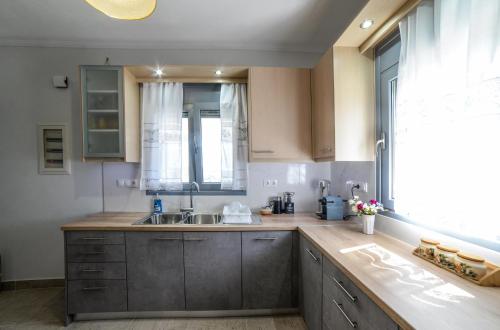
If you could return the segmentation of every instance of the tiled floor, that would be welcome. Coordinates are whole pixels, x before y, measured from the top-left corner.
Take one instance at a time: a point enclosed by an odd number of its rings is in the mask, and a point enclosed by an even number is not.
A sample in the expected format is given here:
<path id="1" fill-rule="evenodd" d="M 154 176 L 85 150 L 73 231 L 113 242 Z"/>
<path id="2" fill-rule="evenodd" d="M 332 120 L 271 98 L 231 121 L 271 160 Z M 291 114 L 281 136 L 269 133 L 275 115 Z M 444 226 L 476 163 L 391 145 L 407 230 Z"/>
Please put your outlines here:
<path id="1" fill-rule="evenodd" d="M 80 321 L 72 323 L 69 329 L 148 329 L 197 330 L 240 329 L 249 330 L 253 329 L 264 330 L 283 330 L 287 329 L 306 330 L 305 324 L 300 316 L 280 316 L 278 317 L 253 317 L 231 318 L 202 318 L 168 319 L 133 319 L 98 321 Z M 12 291 L 0 291 L 0 329 L 64 329 L 63 322 L 63 288 L 49 288 L 47 289 L 31 289 Z"/>

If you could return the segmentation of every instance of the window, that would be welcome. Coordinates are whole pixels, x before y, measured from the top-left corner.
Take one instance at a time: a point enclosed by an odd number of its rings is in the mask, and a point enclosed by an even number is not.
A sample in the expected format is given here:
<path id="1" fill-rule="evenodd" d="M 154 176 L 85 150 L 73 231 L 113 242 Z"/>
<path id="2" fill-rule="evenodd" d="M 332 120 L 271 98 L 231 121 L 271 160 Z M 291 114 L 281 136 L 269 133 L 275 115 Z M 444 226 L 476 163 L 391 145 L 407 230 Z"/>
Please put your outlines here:
<path id="1" fill-rule="evenodd" d="M 438 102 L 430 105 L 419 101 L 426 98 L 421 93 L 416 95 L 417 102 L 410 104 L 397 100 L 398 92 L 398 77 L 402 88 L 401 66 L 399 62 L 401 47 L 400 35 L 394 35 L 376 50 L 377 126 L 377 138 L 386 141 L 377 148 L 377 198 L 382 201 L 387 211 L 382 213 L 398 220 L 411 223 L 495 250 L 500 252 L 500 223 L 494 214 L 484 214 L 480 212 L 482 205 L 476 200 L 485 199 L 482 203 L 496 202 L 496 193 L 488 186 L 497 181 L 500 176 L 492 166 L 500 161 L 490 152 L 481 152 L 498 130 L 493 127 L 500 122 L 500 116 L 495 107 L 485 103 L 490 112 L 487 118 L 481 111 L 482 107 L 474 104 L 477 99 L 471 99 L 472 107 L 469 102 L 465 113 L 461 107 L 462 100 L 454 94 L 440 104 L 440 93 L 433 100 Z M 499 85 L 490 89 L 488 84 L 480 93 L 481 97 L 489 98 L 488 93 L 498 94 Z"/>

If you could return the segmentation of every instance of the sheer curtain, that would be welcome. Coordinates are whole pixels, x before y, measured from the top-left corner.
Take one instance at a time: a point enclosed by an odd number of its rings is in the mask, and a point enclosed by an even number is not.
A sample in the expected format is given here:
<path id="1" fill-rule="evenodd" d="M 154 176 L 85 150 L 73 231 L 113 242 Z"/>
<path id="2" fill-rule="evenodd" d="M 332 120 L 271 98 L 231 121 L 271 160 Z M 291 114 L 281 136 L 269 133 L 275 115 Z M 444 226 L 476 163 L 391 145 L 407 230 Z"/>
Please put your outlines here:
<path id="1" fill-rule="evenodd" d="M 415 221 L 464 235 L 500 243 L 500 213 L 495 210 L 500 198 L 500 154 L 497 149 L 500 138 L 500 0 L 437 0 L 423 2 L 400 23 L 401 41 L 401 51 L 399 64 L 397 106 L 395 122 L 395 169 L 394 173 L 395 205 L 396 212 L 407 216 Z"/>
<path id="2" fill-rule="evenodd" d="M 181 138 L 183 102 L 183 83 L 144 83 L 142 90 L 142 154 L 140 190 L 182 190 L 182 142 Z"/>
<path id="3" fill-rule="evenodd" d="M 246 84 L 222 84 L 220 98 L 221 134 L 221 189 L 226 190 L 245 190 L 247 186 L 248 141 L 247 116 L 247 101 Z"/>

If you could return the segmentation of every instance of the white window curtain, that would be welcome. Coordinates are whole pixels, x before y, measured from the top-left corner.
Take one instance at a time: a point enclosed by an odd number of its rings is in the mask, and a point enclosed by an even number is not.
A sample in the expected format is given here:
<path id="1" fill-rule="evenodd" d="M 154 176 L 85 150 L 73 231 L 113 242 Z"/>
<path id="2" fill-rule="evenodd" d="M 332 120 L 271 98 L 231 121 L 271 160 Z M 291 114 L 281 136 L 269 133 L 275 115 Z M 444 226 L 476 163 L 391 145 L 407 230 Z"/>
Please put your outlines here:
<path id="1" fill-rule="evenodd" d="M 182 190 L 182 142 L 181 138 L 183 102 L 183 83 L 144 83 L 142 89 L 142 155 L 140 189 L 145 190 Z"/>
<path id="2" fill-rule="evenodd" d="M 220 98 L 221 134 L 221 190 L 246 190 L 247 186 L 248 158 L 248 138 L 247 119 L 248 115 L 247 108 L 247 99 L 246 84 L 222 84 Z"/>
<path id="3" fill-rule="evenodd" d="M 395 167 L 394 171 L 395 205 L 396 212 L 407 216 L 414 221 L 467 236 L 500 243 L 500 213 L 496 211 L 500 195 L 500 154 L 497 149 L 500 138 L 500 0 L 437 0 L 423 2 L 400 23 L 401 41 L 401 51 L 399 64 L 397 106 L 395 122 Z"/>

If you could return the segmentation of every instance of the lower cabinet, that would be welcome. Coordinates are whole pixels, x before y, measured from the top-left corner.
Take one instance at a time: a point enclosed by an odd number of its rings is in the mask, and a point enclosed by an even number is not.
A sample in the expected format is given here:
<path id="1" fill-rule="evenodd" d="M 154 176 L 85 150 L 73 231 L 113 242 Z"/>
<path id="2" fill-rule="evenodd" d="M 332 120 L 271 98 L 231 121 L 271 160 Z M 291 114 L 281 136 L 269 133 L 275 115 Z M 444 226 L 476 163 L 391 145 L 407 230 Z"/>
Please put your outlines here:
<path id="1" fill-rule="evenodd" d="M 184 279 L 183 234 L 179 232 L 127 232 L 126 237 L 127 271 L 128 301 L 128 311 L 152 311 L 185 310 Z"/>
<path id="2" fill-rule="evenodd" d="M 241 232 L 184 232 L 185 292 L 187 310 L 237 310 L 242 308 L 241 279 Z"/>
<path id="3" fill-rule="evenodd" d="M 322 268 L 323 258 L 321 254 L 308 240 L 301 236 L 300 239 L 300 272 L 301 280 L 300 284 L 301 294 L 301 309 L 304 320 L 309 330 L 321 330 L 322 326 L 322 297 L 323 293 L 322 280 Z"/>
<path id="4" fill-rule="evenodd" d="M 259 309 L 288 308 L 292 307 L 292 231 L 279 231 L 273 232 L 262 231 L 258 232 L 242 232 L 242 277 L 243 309 Z"/>
<path id="5" fill-rule="evenodd" d="M 349 329 L 390 330 L 398 330 L 398 325 L 369 298 L 339 269 L 329 261 L 324 258 L 323 271 L 323 330 Z"/>

